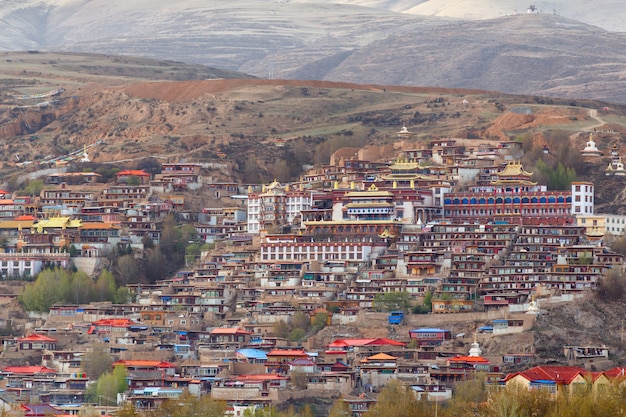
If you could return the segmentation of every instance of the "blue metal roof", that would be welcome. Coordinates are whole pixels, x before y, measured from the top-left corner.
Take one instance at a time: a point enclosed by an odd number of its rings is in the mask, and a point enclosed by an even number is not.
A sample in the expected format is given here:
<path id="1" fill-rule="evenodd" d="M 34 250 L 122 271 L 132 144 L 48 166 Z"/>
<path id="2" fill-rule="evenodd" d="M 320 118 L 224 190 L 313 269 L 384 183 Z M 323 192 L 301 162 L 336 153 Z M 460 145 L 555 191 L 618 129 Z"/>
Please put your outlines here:
<path id="1" fill-rule="evenodd" d="M 422 333 L 426 333 L 426 332 L 430 333 L 435 332 L 449 332 L 449 330 L 445 330 L 437 328 L 421 328 L 423 329 L 410 330 L 410 332 Z"/>
<path id="2" fill-rule="evenodd" d="M 556 383 L 556 381 L 550 380 L 534 380 L 530 382 L 533 384 L 540 384 L 551 385 L 555 385 Z"/>
<path id="3" fill-rule="evenodd" d="M 245 357 L 252 359 L 267 359 L 267 353 L 264 351 L 259 349 L 247 348 L 243 348 L 245 349 L 240 349 L 236 351 L 238 355 L 239 354 Z"/>

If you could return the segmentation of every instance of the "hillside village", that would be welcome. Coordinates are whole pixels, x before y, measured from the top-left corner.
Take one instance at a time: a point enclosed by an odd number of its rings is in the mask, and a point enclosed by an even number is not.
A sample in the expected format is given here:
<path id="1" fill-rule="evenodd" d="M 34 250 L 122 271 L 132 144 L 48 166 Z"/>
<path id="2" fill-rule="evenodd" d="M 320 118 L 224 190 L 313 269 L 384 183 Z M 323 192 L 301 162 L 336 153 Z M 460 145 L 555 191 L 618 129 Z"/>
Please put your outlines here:
<path id="1" fill-rule="evenodd" d="M 185 257 L 185 266 L 166 280 L 128 281 L 129 299 L 85 304 L 58 303 L 42 314 L 19 313 L 18 292 L 5 290 L 0 324 L 11 330 L 3 338 L 0 402 L 8 408 L 18 405 L 27 416 L 50 411 L 33 405 L 44 403 L 59 413 L 76 414 L 88 408 L 107 413 L 127 402 L 145 411 L 188 392 L 227 401 L 235 416 L 248 407 L 274 405 L 301 398 L 343 398 L 357 417 L 376 401 L 376 395 L 390 380 L 399 380 L 430 400 L 442 401 L 451 398 L 455 383 L 482 373 L 494 386 L 517 382 L 554 389 L 584 380 L 592 371 L 594 384 L 609 384 L 625 372 L 611 361 L 608 347 L 574 340 L 564 348 L 560 367 L 545 366 L 525 337 L 547 306 L 572 303 L 594 292 L 608 273 L 623 267 L 623 255 L 612 250 L 604 238 L 623 234 L 626 216 L 595 212 L 593 182 L 575 180 L 567 190 L 548 190 L 518 161 L 522 143 L 506 140 L 470 148 L 448 138 L 432 140 L 422 148 L 405 150 L 388 162 L 366 160 L 355 147 L 334 152 L 329 164 L 310 169 L 296 182 L 257 185 L 207 181 L 202 163 L 181 161 L 161 164 L 158 174 L 120 166 L 111 182 L 100 183 L 98 173 L 81 169 L 89 159 L 86 149 L 66 166 L 41 172 L 45 185 L 38 195 L 25 196 L 3 191 L 0 203 L 0 271 L 8 290 L 52 267 L 75 268 L 95 277 L 111 265 L 110 254 L 118 249 L 141 259 L 148 246 L 160 244 L 168 215 L 193 226 L 194 236 L 187 244 L 202 244 L 202 251 Z M 127 372 L 127 390 L 90 396 L 89 387 L 96 379 L 87 373 L 85 363 L 100 349 Z M 591 135 L 581 153 L 584 158 L 606 161 L 606 176 L 626 176 L 618 149 L 602 156 Z M 506 335 L 519 341 L 516 351 L 491 352 L 482 345 L 492 337 Z M 185 200 L 200 192 L 211 195 L 216 205 L 194 212 L 186 209 Z M 399 141 L 414 134 L 405 126 L 396 133 Z"/>

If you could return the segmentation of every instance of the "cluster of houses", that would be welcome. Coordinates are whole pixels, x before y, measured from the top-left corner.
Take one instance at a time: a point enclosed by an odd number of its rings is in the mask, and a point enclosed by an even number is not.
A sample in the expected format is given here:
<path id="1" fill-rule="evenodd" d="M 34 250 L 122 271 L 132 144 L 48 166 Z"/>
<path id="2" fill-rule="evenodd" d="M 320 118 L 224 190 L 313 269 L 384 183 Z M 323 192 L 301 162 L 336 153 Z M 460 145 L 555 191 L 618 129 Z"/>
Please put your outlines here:
<path id="1" fill-rule="evenodd" d="M 401 332 L 387 322 L 383 295 L 394 293 L 409 301 L 405 311 L 428 302 L 433 314 L 506 312 L 507 319 L 485 320 L 480 337 L 494 337 L 528 330 L 538 310 L 534 299 L 547 296 L 571 299 L 596 288 L 600 278 L 610 269 L 623 266 L 623 256 L 604 245 L 604 235 L 623 233 L 625 216 L 594 213 L 594 183 L 574 182 L 568 190 L 547 190 L 512 156 L 521 150 L 515 141 L 469 148 L 453 139 L 435 140 L 423 149 L 406 150 L 391 163 L 379 163 L 356 159 L 354 149 L 336 152 L 330 165 L 311 169 L 299 181 L 285 185 L 276 181 L 260 186 L 202 182 L 202 165 L 190 163 L 164 164 L 162 173 L 154 177 L 139 170 L 120 170 L 114 184 L 98 184 L 94 172 L 49 174 L 40 196 L 22 197 L 5 194 L 0 202 L 0 231 L 4 251 L 0 255 L 0 272 L 3 277 L 35 275 L 46 265 L 80 265 L 79 259 L 98 259 L 115 245 L 126 244 L 138 248 L 146 235 L 158 244 L 162 220 L 174 210 L 192 222 L 201 241 L 220 243 L 174 277 L 152 284 L 130 284 L 134 302 L 126 304 L 55 305 L 33 334 L 3 340 L 4 351 L 18 356 L 26 351 L 41 353 L 41 364 L 3 368 L 0 398 L 25 405 L 45 403 L 74 415 L 87 400 L 84 389 L 91 382 L 80 364 L 93 343 L 104 343 L 117 364 L 128 368 L 128 391 L 119 394 L 116 403 L 128 402 L 147 410 L 186 391 L 226 400 L 237 415 L 239 407 L 275 404 L 291 397 L 296 386 L 318 396 L 342 394 L 357 417 L 375 401 L 375 393 L 393 378 L 412 385 L 417 395 L 439 400 L 450 398 L 452 385 L 481 371 L 493 385 L 523 381 L 526 385 L 547 384 L 555 390 L 589 377 L 586 369 L 542 367 L 522 370 L 535 362 L 533 352 L 521 351 L 498 357 L 483 356 L 476 337 L 467 353 L 462 334 L 426 325 Z M 388 337 L 316 336 L 292 342 L 275 330 L 282 324 L 291 325 L 298 313 L 329 326 L 355 326 L 365 320 L 389 329 Z M 185 210 L 185 191 L 205 190 L 228 204 L 191 213 Z M 608 357 L 603 347 L 568 347 L 567 359 Z M 623 375 L 623 368 L 593 374 L 594 384 L 608 383 Z"/>

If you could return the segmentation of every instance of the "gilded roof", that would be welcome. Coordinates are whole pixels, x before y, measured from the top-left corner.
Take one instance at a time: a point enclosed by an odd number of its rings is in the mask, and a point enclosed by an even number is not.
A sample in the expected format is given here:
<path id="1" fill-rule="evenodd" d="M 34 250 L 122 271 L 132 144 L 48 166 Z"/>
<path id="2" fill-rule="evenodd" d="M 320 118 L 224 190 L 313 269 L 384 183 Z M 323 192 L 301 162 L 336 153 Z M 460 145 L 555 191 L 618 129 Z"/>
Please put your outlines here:
<path id="1" fill-rule="evenodd" d="M 38 221 L 33 227 L 42 228 L 42 229 L 49 228 L 79 228 L 83 222 L 80 220 L 71 219 L 68 217 L 53 217 L 48 219 Z"/>
<path id="2" fill-rule="evenodd" d="M 33 220 L 23 221 L 9 220 L 5 220 L 7 221 L 0 221 L 0 229 L 12 229 L 27 228 L 25 229 L 31 228 L 34 222 Z"/>
<path id="3" fill-rule="evenodd" d="M 410 170 L 423 169 L 424 167 L 419 164 L 420 163 L 413 161 L 399 160 L 394 163 L 394 164 L 390 166 L 390 169 L 395 170 Z"/>
<path id="4" fill-rule="evenodd" d="M 503 179 L 499 179 L 495 181 L 491 181 L 492 186 L 493 185 L 522 185 L 533 186 L 537 185 L 537 182 L 533 182 L 528 180 L 510 179 L 510 180 Z"/>
<path id="5" fill-rule="evenodd" d="M 509 176 L 526 176 L 530 177 L 534 174 L 525 170 L 524 169 L 520 162 L 509 162 L 505 168 L 501 171 L 496 174 L 500 177 Z"/>

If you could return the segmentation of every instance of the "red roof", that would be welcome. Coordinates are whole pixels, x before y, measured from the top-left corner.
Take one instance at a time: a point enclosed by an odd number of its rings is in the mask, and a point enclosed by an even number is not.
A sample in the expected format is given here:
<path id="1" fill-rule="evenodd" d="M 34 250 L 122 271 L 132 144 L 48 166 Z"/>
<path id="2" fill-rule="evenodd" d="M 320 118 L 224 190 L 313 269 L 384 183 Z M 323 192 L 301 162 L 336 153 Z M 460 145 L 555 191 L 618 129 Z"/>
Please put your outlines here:
<path id="1" fill-rule="evenodd" d="M 283 349 L 285 350 L 278 349 L 277 349 L 270 351 L 267 355 L 268 357 L 273 356 L 285 356 L 304 357 L 308 357 L 307 353 L 303 350 L 291 350 Z"/>
<path id="2" fill-rule="evenodd" d="M 116 174 L 118 177 L 121 176 L 150 176 L 150 174 L 142 170 L 125 170 L 121 171 Z"/>
<path id="3" fill-rule="evenodd" d="M 617 367 L 613 368 L 603 372 L 606 376 L 612 379 L 614 378 L 621 377 L 626 377 L 626 368 L 622 367 Z"/>
<path id="4" fill-rule="evenodd" d="M 225 334 L 238 335 L 242 334 L 246 335 L 253 334 L 250 332 L 242 329 L 236 328 L 214 328 L 210 333 L 215 335 L 220 334 Z"/>
<path id="5" fill-rule="evenodd" d="M 131 367 L 160 368 L 174 368 L 177 366 L 169 362 L 154 360 L 120 360 L 113 363 L 113 366 L 122 365 L 122 366 Z"/>
<path id="6" fill-rule="evenodd" d="M 57 371 L 53 369 L 42 366 L 9 366 L 5 368 L 4 367 L 3 372 L 7 372 L 15 374 L 28 374 L 49 373 L 57 373 Z"/>
<path id="7" fill-rule="evenodd" d="M 18 339 L 18 342 L 26 342 L 30 341 L 37 342 L 57 342 L 57 340 L 53 338 L 46 336 L 38 334 L 31 334 L 31 335 Z"/>
<path id="8" fill-rule="evenodd" d="M 18 216 L 13 220 L 18 221 L 31 221 L 35 220 L 35 217 L 31 215 L 20 215 L 22 216 Z M 1 190 L 0 193 L 1 194 L 2 194 Z"/>
<path id="9" fill-rule="evenodd" d="M 290 363 L 290 365 L 301 366 L 315 366 L 315 363 L 310 360 L 311 359 L 305 358 L 297 358 Z"/>
<path id="10" fill-rule="evenodd" d="M 279 380 L 285 380 L 289 378 L 281 376 L 274 374 L 253 374 L 251 375 L 242 375 L 235 378 L 238 381 L 258 381 Z"/>
<path id="11" fill-rule="evenodd" d="M 479 356 L 459 356 L 461 355 L 454 357 L 449 359 L 450 362 L 456 362 L 475 363 L 482 363 L 489 364 L 489 361 L 483 357 Z"/>
<path id="12" fill-rule="evenodd" d="M 136 323 L 129 319 L 101 319 L 99 320 L 92 323 L 92 324 L 96 326 L 101 326 L 122 327 L 127 327 L 133 325 L 137 324 Z"/>
<path id="13" fill-rule="evenodd" d="M 570 384 L 578 375 L 587 374 L 587 371 L 581 368 L 570 366 L 536 366 L 525 371 L 507 375 L 504 380 L 507 381 L 516 376 L 520 375 L 530 381 L 543 380 L 548 380 L 563 384 Z"/>
<path id="14" fill-rule="evenodd" d="M 332 355 L 335 354 L 345 354 L 348 352 L 345 350 L 326 350 L 325 353 L 325 354 L 329 355 L 328 354 Z"/>
<path id="15" fill-rule="evenodd" d="M 356 338 L 352 339 L 338 339 L 332 342 L 327 346 L 332 347 L 336 347 L 340 348 L 347 347 L 378 346 L 383 346 L 387 345 L 394 346 L 406 346 L 406 343 L 390 339 L 384 338 Z"/>

